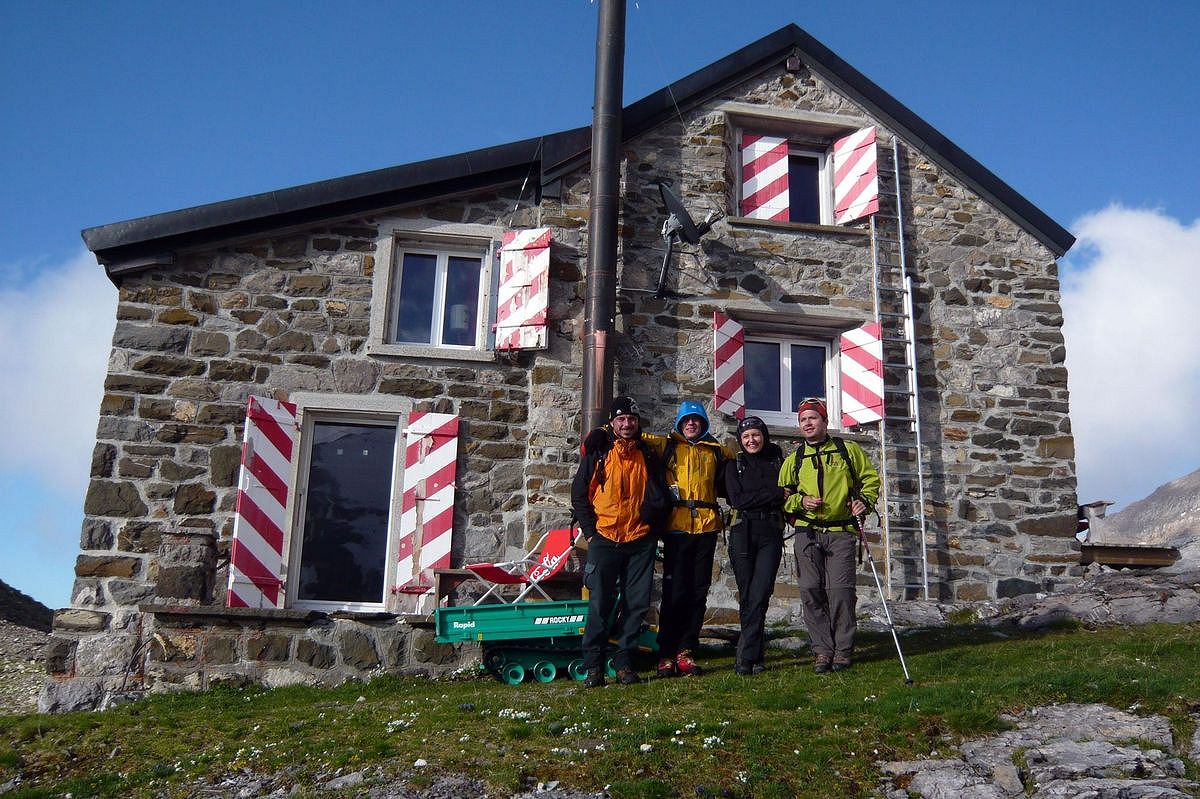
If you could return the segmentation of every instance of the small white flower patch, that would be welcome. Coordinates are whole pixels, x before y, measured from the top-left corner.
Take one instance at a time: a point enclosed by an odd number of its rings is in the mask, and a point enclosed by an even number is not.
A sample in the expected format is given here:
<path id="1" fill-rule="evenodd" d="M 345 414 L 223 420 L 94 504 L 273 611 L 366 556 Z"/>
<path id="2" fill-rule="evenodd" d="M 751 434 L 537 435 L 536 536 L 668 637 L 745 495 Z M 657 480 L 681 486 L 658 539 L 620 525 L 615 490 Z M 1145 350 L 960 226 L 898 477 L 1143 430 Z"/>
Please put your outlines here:
<path id="1" fill-rule="evenodd" d="M 497 717 L 501 718 L 519 720 L 529 720 L 533 715 L 528 711 L 522 711 L 511 708 L 505 708 L 497 713 Z"/>
<path id="2" fill-rule="evenodd" d="M 639 748 L 642 753 L 647 753 L 652 751 L 653 747 L 652 745 L 647 743 L 642 743 Z"/>
<path id="3" fill-rule="evenodd" d="M 718 736 L 707 736 L 703 742 L 703 748 L 709 749 L 714 748 L 723 744 L 723 740 Z"/>

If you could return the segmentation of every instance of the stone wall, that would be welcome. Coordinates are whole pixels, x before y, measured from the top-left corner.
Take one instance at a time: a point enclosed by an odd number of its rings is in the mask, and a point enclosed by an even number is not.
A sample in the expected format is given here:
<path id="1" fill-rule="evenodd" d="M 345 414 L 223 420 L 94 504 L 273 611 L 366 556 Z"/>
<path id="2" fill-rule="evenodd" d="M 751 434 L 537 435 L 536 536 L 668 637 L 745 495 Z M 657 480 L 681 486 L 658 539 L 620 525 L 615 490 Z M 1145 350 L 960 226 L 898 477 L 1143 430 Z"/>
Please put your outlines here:
<path id="1" fill-rule="evenodd" d="M 246 398 L 253 393 L 317 392 L 402 397 L 415 409 L 458 414 L 462 420 L 452 562 L 513 556 L 544 530 L 566 522 L 577 449 L 590 179 L 585 169 L 562 177 L 560 191 L 514 213 L 516 190 L 398 210 L 183 255 L 177 265 L 123 275 L 70 609 L 58 614 L 45 706 L 70 706 L 69 679 L 85 678 L 109 691 L 134 680 L 193 686 L 212 679 L 331 680 L 411 667 L 412 632 L 394 620 L 289 615 L 254 618 L 221 614 Z M 1075 483 L 1056 263 L 1046 248 L 922 153 L 902 142 L 900 164 L 911 263 L 917 282 L 917 343 L 925 440 L 932 474 L 927 502 L 934 598 L 971 600 L 1047 590 L 1078 577 Z M 873 316 L 870 241 L 863 228 L 792 227 L 729 219 L 673 259 L 670 287 L 683 298 L 662 300 L 626 290 L 618 298 L 615 389 L 642 401 L 649 430 L 668 430 L 679 400 L 712 398 L 712 313 L 732 306 L 784 313 L 821 311 L 864 321 Z M 377 240 L 383 221 L 400 218 L 552 229 L 549 348 L 483 362 L 367 355 L 371 303 Z M 779 70 L 726 92 L 624 145 L 620 258 L 622 287 L 653 288 L 662 258 L 660 180 L 667 180 L 695 213 L 735 207 L 729 103 L 842 115 L 878 125 L 882 143 L 892 136 L 886 127 L 812 75 Z M 711 602 L 714 620 L 729 619 L 737 599 L 722 549 Z M 787 614 L 795 603 L 791 558 L 784 558 L 774 614 Z M 713 413 L 714 433 L 728 437 L 732 420 Z M 774 431 L 786 448 L 796 428 Z M 873 430 L 855 433 L 871 447 Z M 194 614 L 152 608 L 197 608 Z"/>

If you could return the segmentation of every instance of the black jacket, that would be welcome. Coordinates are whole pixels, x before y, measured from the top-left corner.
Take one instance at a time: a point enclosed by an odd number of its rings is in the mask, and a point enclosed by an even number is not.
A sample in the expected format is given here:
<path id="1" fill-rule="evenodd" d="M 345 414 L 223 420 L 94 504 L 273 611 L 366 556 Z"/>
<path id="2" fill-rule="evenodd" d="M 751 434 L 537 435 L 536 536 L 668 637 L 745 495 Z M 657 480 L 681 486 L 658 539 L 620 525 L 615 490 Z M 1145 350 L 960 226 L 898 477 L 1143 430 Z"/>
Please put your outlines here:
<path id="1" fill-rule="evenodd" d="M 778 476 L 784 455 L 778 445 L 768 442 L 760 453 L 752 455 L 743 451 L 725 464 L 724 477 L 728 503 L 734 510 L 760 512 L 781 510 L 784 502 L 784 488 L 778 485 Z"/>

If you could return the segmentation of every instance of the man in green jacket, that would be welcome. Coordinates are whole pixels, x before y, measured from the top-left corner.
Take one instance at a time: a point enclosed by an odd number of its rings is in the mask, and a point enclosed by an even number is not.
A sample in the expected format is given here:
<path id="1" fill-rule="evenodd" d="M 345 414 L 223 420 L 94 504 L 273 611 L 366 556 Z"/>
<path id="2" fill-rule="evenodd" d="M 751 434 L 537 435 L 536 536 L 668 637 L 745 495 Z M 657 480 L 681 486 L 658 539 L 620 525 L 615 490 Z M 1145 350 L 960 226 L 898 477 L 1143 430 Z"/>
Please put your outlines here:
<path id="1" fill-rule="evenodd" d="M 866 514 L 875 505 L 880 489 L 879 475 L 857 443 L 828 436 L 828 410 L 821 398 L 805 399 L 797 408 L 802 444 L 784 462 L 779 473 L 779 484 L 794 491 L 785 502 L 784 513 L 795 526 L 794 551 L 806 626 L 814 655 L 814 671 L 819 674 L 851 667 L 856 625 L 856 517 Z"/>

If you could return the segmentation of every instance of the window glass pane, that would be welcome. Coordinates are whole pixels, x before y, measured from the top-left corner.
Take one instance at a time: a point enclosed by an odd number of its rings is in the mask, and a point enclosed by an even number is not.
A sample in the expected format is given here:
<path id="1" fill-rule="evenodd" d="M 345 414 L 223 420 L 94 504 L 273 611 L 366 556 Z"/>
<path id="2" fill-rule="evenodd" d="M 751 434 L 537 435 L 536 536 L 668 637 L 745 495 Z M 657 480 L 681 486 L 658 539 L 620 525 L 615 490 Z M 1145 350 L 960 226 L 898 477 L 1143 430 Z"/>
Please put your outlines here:
<path id="1" fill-rule="evenodd" d="M 394 427 L 362 424 L 318 422 L 314 424 L 303 527 L 303 534 L 297 594 L 298 599 L 355 603 L 381 603 L 383 599 L 395 436 Z"/>
<path id="2" fill-rule="evenodd" d="M 821 222 L 820 209 L 820 164 L 817 156 L 789 155 L 789 219 L 793 222 L 816 223 Z"/>
<path id="3" fill-rule="evenodd" d="M 823 347 L 793 344 L 791 348 L 791 411 L 804 399 L 811 397 L 825 398 L 826 392 L 825 367 L 826 353 Z"/>
<path id="4" fill-rule="evenodd" d="M 448 260 L 442 343 L 456 345 L 474 345 L 476 341 L 479 286 L 481 263 L 478 258 L 451 256 Z"/>
<path id="5" fill-rule="evenodd" d="M 407 343 L 432 343 L 432 333 L 437 255 L 421 253 L 404 253 L 400 278 L 395 341 Z"/>
<path id="6" fill-rule="evenodd" d="M 781 411 L 781 372 L 780 345 L 776 343 L 747 341 L 744 348 L 745 401 L 748 408 L 765 411 Z"/>

